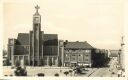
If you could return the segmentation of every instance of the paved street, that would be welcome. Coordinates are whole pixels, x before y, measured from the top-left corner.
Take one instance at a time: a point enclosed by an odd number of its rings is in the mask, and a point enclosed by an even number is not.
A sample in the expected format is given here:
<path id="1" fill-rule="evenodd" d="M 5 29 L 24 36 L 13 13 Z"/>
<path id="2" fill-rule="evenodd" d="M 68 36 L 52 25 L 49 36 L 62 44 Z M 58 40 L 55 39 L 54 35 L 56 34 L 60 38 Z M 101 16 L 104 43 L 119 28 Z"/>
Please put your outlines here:
<path id="1" fill-rule="evenodd" d="M 60 71 L 60 67 L 27 67 L 27 72 L 28 76 L 35 76 L 39 73 L 44 73 L 46 77 L 47 76 L 54 76 L 57 72 L 59 75 L 60 76 L 67 76 L 63 73 L 66 71 L 73 70 L 67 67 L 61 67 L 61 73 Z M 74 75 L 74 72 L 68 74 L 67 77 L 71 77 L 76 76 L 74 77 L 78 76 L 83 77 L 87 77 L 95 71 L 98 69 L 96 68 L 86 68 L 86 73 L 82 75 Z M 4 75 L 9 75 L 7 76 L 14 75 L 13 71 L 15 71 L 10 68 L 12 67 L 4 67 Z"/>
<path id="2" fill-rule="evenodd" d="M 117 60 L 116 59 L 112 59 L 109 64 L 111 66 L 107 68 L 101 68 L 97 69 L 94 73 L 89 76 L 91 77 L 117 77 L 117 73 L 118 71 L 116 67 L 116 64 Z"/>
<path id="3" fill-rule="evenodd" d="M 85 68 L 86 71 L 85 74 L 80 74 L 76 75 L 75 76 L 73 72 L 68 74 L 67 76 L 70 77 L 73 76 L 88 77 L 117 77 L 118 69 L 117 71 L 116 64 L 117 60 L 115 59 L 111 59 L 111 61 L 109 63 L 110 67 L 102 68 Z M 61 73 L 60 71 L 60 67 L 27 67 L 26 70 L 27 68 L 27 72 L 28 76 L 35 76 L 39 73 L 44 73 L 46 77 L 47 76 L 54 76 L 57 72 L 59 75 L 60 76 L 66 76 L 64 73 L 66 71 L 72 70 L 70 68 L 66 67 L 61 67 Z M 10 67 L 5 67 L 4 65 L 4 75 L 9 75 L 7 76 L 14 75 L 13 71 L 15 70 L 11 69 L 11 65 Z"/>

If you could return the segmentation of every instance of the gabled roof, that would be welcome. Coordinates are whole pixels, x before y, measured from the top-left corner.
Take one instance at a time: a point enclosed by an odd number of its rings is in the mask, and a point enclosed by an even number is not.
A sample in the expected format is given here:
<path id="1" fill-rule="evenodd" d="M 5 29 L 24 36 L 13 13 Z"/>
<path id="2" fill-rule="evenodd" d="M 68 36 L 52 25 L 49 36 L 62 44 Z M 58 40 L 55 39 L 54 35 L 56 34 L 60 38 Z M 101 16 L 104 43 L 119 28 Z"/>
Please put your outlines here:
<path id="1" fill-rule="evenodd" d="M 29 33 L 19 33 L 18 35 L 16 44 L 19 45 L 29 45 Z"/>
<path id="2" fill-rule="evenodd" d="M 45 34 L 43 35 L 44 45 L 48 45 L 46 46 L 51 45 L 52 45 L 55 46 L 53 45 L 57 46 L 58 44 L 58 35 L 56 34 Z M 19 33 L 17 39 L 16 44 L 19 45 L 29 45 L 29 33 Z"/>
<path id="3" fill-rule="evenodd" d="M 93 49 L 93 48 L 90 44 L 85 41 L 86 42 L 66 42 L 65 45 L 65 49 Z"/>

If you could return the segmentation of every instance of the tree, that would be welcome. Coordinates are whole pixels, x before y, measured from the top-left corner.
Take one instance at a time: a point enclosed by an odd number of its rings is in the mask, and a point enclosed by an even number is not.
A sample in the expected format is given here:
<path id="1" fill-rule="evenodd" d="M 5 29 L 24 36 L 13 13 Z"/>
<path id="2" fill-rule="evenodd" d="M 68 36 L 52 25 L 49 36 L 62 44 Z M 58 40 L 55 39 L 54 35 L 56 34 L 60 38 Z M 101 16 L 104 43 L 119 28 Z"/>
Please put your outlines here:
<path id="1" fill-rule="evenodd" d="M 63 73 L 67 76 L 69 73 L 70 72 L 66 71 Z"/>

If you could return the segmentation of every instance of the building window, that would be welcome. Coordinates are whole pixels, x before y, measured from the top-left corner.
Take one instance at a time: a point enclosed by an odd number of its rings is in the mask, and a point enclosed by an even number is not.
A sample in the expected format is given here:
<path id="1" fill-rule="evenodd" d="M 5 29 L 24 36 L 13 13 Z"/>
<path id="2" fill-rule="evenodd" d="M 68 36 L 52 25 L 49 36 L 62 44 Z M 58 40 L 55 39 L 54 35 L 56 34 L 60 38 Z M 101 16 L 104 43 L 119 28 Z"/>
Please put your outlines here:
<path id="1" fill-rule="evenodd" d="M 90 56 L 86 54 L 85 56 L 87 57 Z"/>
<path id="2" fill-rule="evenodd" d="M 77 59 L 73 58 L 72 58 L 73 61 Z"/>
<path id="3" fill-rule="evenodd" d="M 78 56 L 78 61 L 82 62 L 83 60 L 83 56 L 84 55 L 80 54 Z"/>
<path id="4" fill-rule="evenodd" d="M 74 54 L 71 56 L 76 56 Z"/>
<path id="5" fill-rule="evenodd" d="M 56 57 L 53 57 L 53 63 L 51 64 L 55 65 L 56 59 Z"/>
<path id="6" fill-rule="evenodd" d="M 87 50 L 84 52 L 88 53 L 91 51 L 89 50 Z"/>
<path id="7" fill-rule="evenodd" d="M 26 46 L 26 49 L 29 50 L 29 46 Z"/>
<path id="8" fill-rule="evenodd" d="M 73 52 L 71 51 L 73 50 L 69 50 L 69 53 Z"/>
<path id="9" fill-rule="evenodd" d="M 65 53 L 69 53 L 69 51 L 67 50 L 65 50 Z"/>
<path id="10" fill-rule="evenodd" d="M 77 61 L 77 55 L 73 54 L 71 56 L 71 61 Z"/>
<path id="11" fill-rule="evenodd" d="M 91 59 L 88 58 L 84 58 L 84 62 L 87 62 Z"/>
<path id="12" fill-rule="evenodd" d="M 9 44 L 13 44 L 13 39 L 10 39 L 9 42 Z"/>
<path id="13" fill-rule="evenodd" d="M 79 56 L 82 56 L 80 53 Z"/>
<path id="14" fill-rule="evenodd" d="M 9 59 L 11 60 L 11 55 L 13 54 L 12 51 L 12 47 L 9 47 L 9 52 L 11 53 L 7 55 L 9 55 Z"/>
<path id="15" fill-rule="evenodd" d="M 69 54 L 65 54 L 65 61 L 69 61 L 70 59 L 70 55 Z"/>
<path id="16" fill-rule="evenodd" d="M 85 61 L 88 61 L 88 59 L 85 59 Z"/>

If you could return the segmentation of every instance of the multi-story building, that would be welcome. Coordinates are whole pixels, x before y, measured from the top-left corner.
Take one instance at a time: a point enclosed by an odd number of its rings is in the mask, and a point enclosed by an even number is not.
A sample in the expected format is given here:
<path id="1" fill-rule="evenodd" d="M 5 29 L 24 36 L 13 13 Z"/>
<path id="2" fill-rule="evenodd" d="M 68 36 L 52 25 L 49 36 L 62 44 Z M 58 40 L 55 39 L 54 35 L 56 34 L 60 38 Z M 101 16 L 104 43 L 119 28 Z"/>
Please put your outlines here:
<path id="1" fill-rule="evenodd" d="M 85 41 L 86 42 L 77 42 L 79 41 L 75 42 L 70 42 L 66 41 L 65 43 L 64 41 L 64 51 L 63 58 L 64 56 L 63 62 L 63 66 L 74 66 L 78 65 L 87 66 L 91 67 L 92 63 L 92 56 L 93 50 L 94 48 L 89 44 Z"/>

